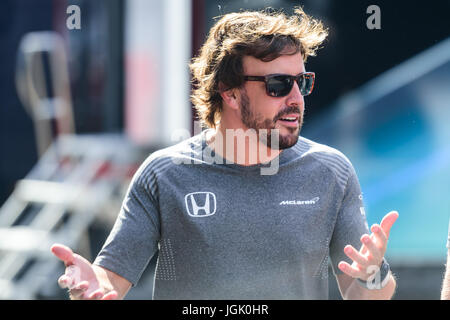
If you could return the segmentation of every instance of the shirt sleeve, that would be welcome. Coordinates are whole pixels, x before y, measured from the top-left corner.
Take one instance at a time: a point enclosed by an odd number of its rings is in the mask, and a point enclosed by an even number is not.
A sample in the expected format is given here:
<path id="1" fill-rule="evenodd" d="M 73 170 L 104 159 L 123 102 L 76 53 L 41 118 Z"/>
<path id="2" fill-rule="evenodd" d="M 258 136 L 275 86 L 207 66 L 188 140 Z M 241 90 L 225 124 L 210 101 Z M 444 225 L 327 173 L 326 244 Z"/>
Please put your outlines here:
<path id="1" fill-rule="evenodd" d="M 158 207 L 157 203 L 151 192 L 145 186 L 145 179 L 140 175 L 134 177 L 132 181 L 122 204 L 121 210 L 109 235 L 105 243 L 93 264 L 98 265 L 116 273 L 129 281 L 135 286 L 153 256 L 157 252 L 160 233 Z"/>
<path id="2" fill-rule="evenodd" d="M 344 273 L 337 267 L 341 261 L 345 261 L 352 265 L 353 261 L 344 254 L 344 247 L 347 245 L 352 245 L 356 250 L 360 250 L 362 244 L 361 243 L 360 239 L 363 234 L 370 234 L 366 218 L 362 195 L 359 182 L 355 171 L 351 163 L 348 169 L 349 173 L 347 183 L 344 189 L 344 193 L 341 206 L 338 212 L 334 230 L 330 244 L 330 258 L 334 274 L 340 274 Z"/>

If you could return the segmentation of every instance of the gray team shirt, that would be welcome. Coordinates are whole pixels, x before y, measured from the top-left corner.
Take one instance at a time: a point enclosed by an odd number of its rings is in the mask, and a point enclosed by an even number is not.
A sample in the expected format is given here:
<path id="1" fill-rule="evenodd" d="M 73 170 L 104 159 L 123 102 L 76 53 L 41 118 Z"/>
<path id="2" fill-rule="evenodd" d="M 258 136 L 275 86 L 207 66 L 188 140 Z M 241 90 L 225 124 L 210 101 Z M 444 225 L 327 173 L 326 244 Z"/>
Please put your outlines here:
<path id="1" fill-rule="evenodd" d="M 261 175 L 261 168 L 268 165 L 243 166 L 222 161 L 210 161 L 209 155 L 218 156 L 207 146 L 204 132 L 174 146 L 156 152 L 149 156 L 136 173 L 131 183 L 114 227 L 94 263 L 115 272 L 135 285 L 153 256 L 159 251 L 155 275 L 153 299 L 328 299 L 328 265 L 330 260 L 335 274 L 342 273 L 336 266 L 341 261 L 353 262 L 344 254 L 343 248 L 348 244 L 360 249 L 360 237 L 365 233 L 369 233 L 359 184 L 354 168 L 346 157 L 337 150 L 300 137 L 296 145 L 283 151 L 278 157 L 279 165 L 278 172 L 273 175 Z"/>

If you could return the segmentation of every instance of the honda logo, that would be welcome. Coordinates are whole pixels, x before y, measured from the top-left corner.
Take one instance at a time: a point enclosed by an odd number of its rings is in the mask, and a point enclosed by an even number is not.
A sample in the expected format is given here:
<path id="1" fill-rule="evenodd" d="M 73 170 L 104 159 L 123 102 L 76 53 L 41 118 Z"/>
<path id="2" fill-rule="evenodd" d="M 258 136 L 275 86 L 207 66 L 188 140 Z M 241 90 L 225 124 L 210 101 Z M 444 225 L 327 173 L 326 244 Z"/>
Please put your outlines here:
<path id="1" fill-rule="evenodd" d="M 195 193 L 190 193 L 185 196 L 185 202 L 188 214 L 193 217 L 204 217 L 213 215 L 216 211 L 216 197 L 214 193 L 208 192 L 193 192 Z"/>

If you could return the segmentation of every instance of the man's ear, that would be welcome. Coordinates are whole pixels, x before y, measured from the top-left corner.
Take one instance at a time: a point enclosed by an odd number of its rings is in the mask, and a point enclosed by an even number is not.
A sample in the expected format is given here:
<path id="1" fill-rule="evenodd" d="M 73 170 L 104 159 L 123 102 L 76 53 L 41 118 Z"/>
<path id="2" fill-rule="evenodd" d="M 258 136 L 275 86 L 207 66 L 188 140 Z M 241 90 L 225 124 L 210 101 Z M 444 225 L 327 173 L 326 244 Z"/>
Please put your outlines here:
<path id="1" fill-rule="evenodd" d="M 237 110 L 239 107 L 239 100 L 238 102 L 239 96 L 239 91 L 237 88 L 227 89 L 223 83 L 219 83 L 219 91 L 222 98 L 226 105 L 227 105 L 233 109 Z"/>

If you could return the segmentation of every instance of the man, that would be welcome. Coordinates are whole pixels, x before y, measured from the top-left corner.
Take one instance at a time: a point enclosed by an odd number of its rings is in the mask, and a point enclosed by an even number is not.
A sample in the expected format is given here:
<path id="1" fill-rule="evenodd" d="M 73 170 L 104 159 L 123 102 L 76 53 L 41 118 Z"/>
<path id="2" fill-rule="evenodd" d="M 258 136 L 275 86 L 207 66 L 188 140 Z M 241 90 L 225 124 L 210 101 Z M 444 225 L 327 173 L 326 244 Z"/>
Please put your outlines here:
<path id="1" fill-rule="evenodd" d="M 443 282 L 441 296 L 441 300 L 450 300 L 450 221 L 449 223 L 449 227 L 447 245 L 448 252 L 447 253 L 447 257 L 446 270 Z"/>
<path id="2" fill-rule="evenodd" d="M 153 255 L 159 250 L 154 286 L 154 299 L 328 299 L 328 263 L 330 257 L 343 299 L 391 299 L 396 283 L 384 258 L 390 229 L 399 215 L 395 212 L 388 213 L 380 224 L 372 226 L 370 235 L 365 217 L 360 188 L 354 169 L 348 159 L 337 150 L 318 144 L 299 136 L 304 114 L 304 97 L 313 90 L 314 74 L 305 70 L 304 61 L 315 52 L 328 34 L 322 24 L 297 8 L 293 17 L 279 13 L 249 12 L 227 14 L 216 23 L 200 53 L 191 66 L 196 84 L 192 99 L 202 121 L 211 128 L 175 146 L 153 153 L 143 164 L 133 179 L 114 227 L 93 265 L 62 245 L 54 245 L 51 251 L 68 265 L 67 272 L 59 280 L 61 287 L 69 287 L 72 298 L 103 299 L 123 298 L 131 286 L 135 285 Z"/>

